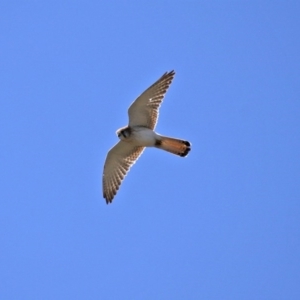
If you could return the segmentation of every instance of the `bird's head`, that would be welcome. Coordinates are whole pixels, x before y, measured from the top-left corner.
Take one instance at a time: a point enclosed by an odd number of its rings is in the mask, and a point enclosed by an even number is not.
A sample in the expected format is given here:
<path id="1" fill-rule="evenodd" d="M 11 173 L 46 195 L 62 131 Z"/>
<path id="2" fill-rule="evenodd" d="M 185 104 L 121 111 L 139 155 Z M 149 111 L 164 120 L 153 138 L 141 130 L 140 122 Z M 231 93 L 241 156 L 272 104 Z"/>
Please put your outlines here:
<path id="1" fill-rule="evenodd" d="M 130 135 L 131 134 L 131 130 L 130 127 L 126 126 L 127 127 L 123 127 L 117 130 L 116 133 L 119 138 L 119 139 L 123 140 L 127 139 Z"/>

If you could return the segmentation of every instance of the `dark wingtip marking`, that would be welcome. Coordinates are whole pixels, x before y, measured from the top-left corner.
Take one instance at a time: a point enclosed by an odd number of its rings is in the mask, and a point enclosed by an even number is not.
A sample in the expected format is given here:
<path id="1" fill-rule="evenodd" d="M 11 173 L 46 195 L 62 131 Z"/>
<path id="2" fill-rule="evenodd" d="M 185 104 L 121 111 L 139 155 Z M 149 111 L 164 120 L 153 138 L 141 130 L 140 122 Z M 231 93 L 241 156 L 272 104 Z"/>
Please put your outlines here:
<path id="1" fill-rule="evenodd" d="M 106 204 L 108 204 L 112 203 L 112 201 L 114 197 L 114 195 L 110 196 L 112 195 L 108 195 L 104 194 L 103 196 L 106 201 Z"/>

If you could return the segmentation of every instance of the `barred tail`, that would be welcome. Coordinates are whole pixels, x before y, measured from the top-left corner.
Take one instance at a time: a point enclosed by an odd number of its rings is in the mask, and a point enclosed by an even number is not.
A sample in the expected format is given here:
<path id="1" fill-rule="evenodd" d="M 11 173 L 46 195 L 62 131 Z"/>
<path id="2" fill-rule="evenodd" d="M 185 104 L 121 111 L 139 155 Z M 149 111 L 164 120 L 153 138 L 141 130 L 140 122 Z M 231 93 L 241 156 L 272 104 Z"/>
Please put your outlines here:
<path id="1" fill-rule="evenodd" d="M 155 145 L 155 147 L 169 152 L 182 157 L 188 156 L 187 155 L 191 149 L 191 144 L 187 141 L 179 139 L 162 136 L 161 135 L 159 140 L 158 138 Z"/>

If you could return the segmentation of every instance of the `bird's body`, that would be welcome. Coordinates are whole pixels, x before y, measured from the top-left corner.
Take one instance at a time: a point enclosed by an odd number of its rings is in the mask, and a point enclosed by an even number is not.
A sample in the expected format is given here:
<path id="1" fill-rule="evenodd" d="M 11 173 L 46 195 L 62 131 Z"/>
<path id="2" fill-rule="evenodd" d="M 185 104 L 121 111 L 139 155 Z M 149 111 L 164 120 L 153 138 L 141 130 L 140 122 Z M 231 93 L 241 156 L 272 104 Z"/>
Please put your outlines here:
<path id="1" fill-rule="evenodd" d="M 126 132 L 124 134 L 120 133 L 119 137 L 122 141 L 129 142 L 136 146 L 151 147 L 155 146 L 156 141 L 159 137 L 154 131 L 150 129 L 143 126 L 139 126 L 129 127 L 130 126 L 121 129 Z"/>
<path id="2" fill-rule="evenodd" d="M 155 147 L 183 157 L 187 155 L 190 150 L 190 143 L 184 140 L 163 136 L 158 134 L 154 131 L 159 113 L 159 108 L 166 92 L 176 72 L 172 71 L 165 74 L 132 103 L 128 111 L 129 117 L 129 125 L 120 129 L 116 132 L 120 140 L 108 153 L 106 158 L 103 175 L 103 195 L 107 203 L 111 203 L 122 181 L 131 167 L 142 153 L 146 147 Z"/>

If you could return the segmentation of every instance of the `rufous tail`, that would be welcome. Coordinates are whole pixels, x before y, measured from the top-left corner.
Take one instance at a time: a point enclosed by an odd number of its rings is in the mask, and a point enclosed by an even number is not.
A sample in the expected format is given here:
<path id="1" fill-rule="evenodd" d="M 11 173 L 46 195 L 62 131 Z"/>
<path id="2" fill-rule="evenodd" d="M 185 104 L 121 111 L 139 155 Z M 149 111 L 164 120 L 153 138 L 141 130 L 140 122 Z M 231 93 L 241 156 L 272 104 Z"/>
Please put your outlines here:
<path id="1" fill-rule="evenodd" d="M 188 155 L 188 154 L 191 149 L 191 144 L 187 141 L 179 139 L 162 136 L 159 137 L 161 138 L 157 140 L 155 146 L 157 148 L 162 149 L 169 152 L 179 156 L 184 157 Z"/>

